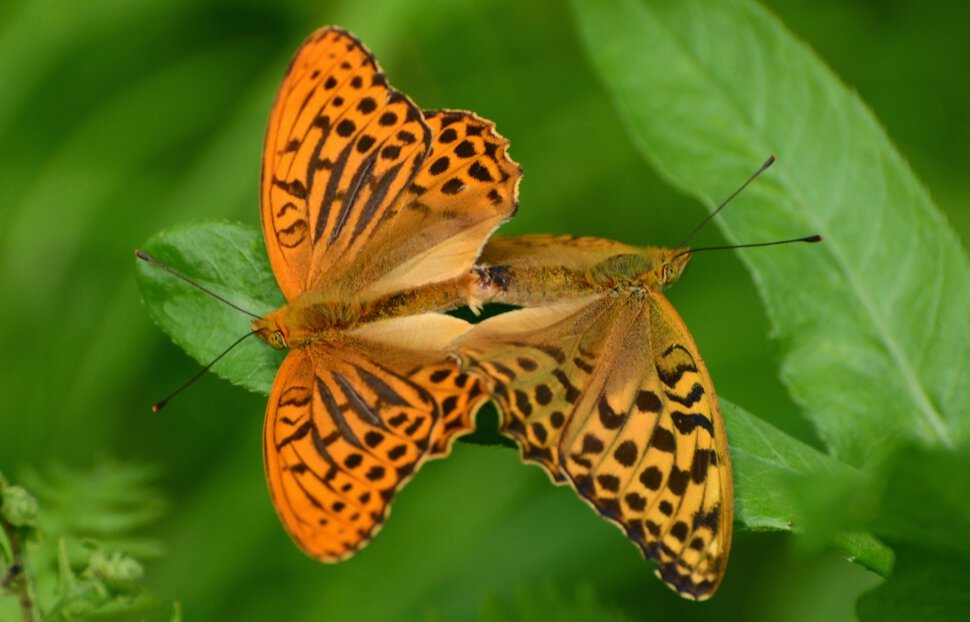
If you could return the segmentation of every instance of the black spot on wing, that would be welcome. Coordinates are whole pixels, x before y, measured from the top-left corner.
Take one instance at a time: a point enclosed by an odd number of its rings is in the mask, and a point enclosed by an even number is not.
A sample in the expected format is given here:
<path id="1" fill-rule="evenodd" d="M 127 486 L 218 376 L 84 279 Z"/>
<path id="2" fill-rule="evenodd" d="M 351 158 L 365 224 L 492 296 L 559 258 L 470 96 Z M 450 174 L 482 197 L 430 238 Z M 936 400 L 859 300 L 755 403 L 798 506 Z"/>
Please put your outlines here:
<path id="1" fill-rule="evenodd" d="M 471 157 L 475 155 L 475 151 L 474 146 L 471 142 L 467 140 L 463 140 L 459 145 L 455 147 L 454 151 L 456 155 L 463 158 L 467 158 Z"/>
<path id="2" fill-rule="evenodd" d="M 552 400 L 553 396 L 551 391 L 547 385 L 543 384 L 540 384 L 535 387 L 534 393 L 535 401 L 542 406 L 548 405 Z"/>
<path id="3" fill-rule="evenodd" d="M 683 397 L 671 392 L 665 392 L 666 397 L 670 400 L 689 408 L 694 404 L 701 399 L 705 392 L 703 386 L 696 382 L 692 387 L 688 394 Z"/>
<path id="4" fill-rule="evenodd" d="M 442 194 L 451 195 L 459 194 L 464 188 L 464 182 L 460 178 L 454 177 L 445 182 L 441 187 Z"/>
<path id="5" fill-rule="evenodd" d="M 473 162 L 469 167 L 468 171 L 470 176 L 479 181 L 486 182 L 491 182 L 495 180 L 488 169 L 477 162 Z"/>
<path id="6" fill-rule="evenodd" d="M 641 390 L 638 394 L 636 400 L 636 407 L 642 412 L 651 412 L 656 413 L 661 411 L 662 405 L 660 398 L 654 392 L 647 390 Z"/>
<path id="7" fill-rule="evenodd" d="M 602 396 L 598 403 L 598 411 L 600 421 L 605 428 L 609 430 L 614 430 L 622 426 L 625 421 L 627 416 L 625 412 L 619 412 L 613 409 L 609 404 L 606 396 Z"/>
<path id="8" fill-rule="evenodd" d="M 682 434 L 690 434 L 698 427 L 705 429 L 712 438 L 714 435 L 713 423 L 704 414 L 690 413 L 685 413 L 678 411 L 671 413 L 671 418 L 678 432 Z"/>
<path id="9" fill-rule="evenodd" d="M 706 479 L 710 464 L 710 460 L 711 452 L 706 450 L 698 450 L 694 455 L 690 471 L 692 481 L 697 484 L 703 483 Z"/>
<path id="10" fill-rule="evenodd" d="M 673 453 L 676 449 L 676 441 L 672 432 L 665 428 L 657 426 L 654 430 L 651 440 L 650 445 L 657 450 L 669 453 Z"/>
<path id="11" fill-rule="evenodd" d="M 682 470 L 675 466 L 672 466 L 668 481 L 668 489 L 677 496 L 684 496 L 689 479 L 689 474 L 687 470 Z"/>
<path id="12" fill-rule="evenodd" d="M 641 473 L 639 478 L 641 483 L 648 489 L 653 490 L 658 490 L 663 480 L 663 473 L 655 466 L 649 466 Z"/>
<path id="13" fill-rule="evenodd" d="M 623 466 L 630 467 L 636 462 L 638 455 L 637 447 L 635 442 L 631 440 L 626 440 L 619 445 L 614 452 L 614 459 Z"/>

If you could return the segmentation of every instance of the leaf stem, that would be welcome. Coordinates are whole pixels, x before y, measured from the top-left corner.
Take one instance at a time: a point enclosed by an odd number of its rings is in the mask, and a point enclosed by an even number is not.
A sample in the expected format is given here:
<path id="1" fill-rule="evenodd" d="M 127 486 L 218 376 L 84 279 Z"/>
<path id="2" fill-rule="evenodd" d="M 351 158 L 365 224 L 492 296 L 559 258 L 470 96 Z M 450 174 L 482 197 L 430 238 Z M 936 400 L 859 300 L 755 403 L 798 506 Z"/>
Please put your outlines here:
<path id="1" fill-rule="evenodd" d="M 12 558 L 10 568 L 4 576 L 4 588 L 17 594 L 24 622 L 41 622 L 42 617 L 39 611 L 35 606 L 34 592 L 30 574 L 27 564 L 19 529 L 5 519 L 0 512 L 0 523 L 8 541 Z"/>

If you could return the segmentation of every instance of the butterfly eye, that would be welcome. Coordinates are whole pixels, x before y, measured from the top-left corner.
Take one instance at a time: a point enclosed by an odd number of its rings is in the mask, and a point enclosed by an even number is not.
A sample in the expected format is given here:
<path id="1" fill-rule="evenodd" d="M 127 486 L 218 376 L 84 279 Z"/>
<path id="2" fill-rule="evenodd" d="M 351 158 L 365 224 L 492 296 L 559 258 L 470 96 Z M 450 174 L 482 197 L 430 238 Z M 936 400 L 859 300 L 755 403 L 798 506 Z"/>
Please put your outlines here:
<path id="1" fill-rule="evenodd" d="M 270 345 L 277 349 L 285 349 L 287 346 L 285 339 L 281 331 L 277 330 L 270 334 Z"/>
<path id="2" fill-rule="evenodd" d="M 674 275 L 674 267 L 672 263 L 667 262 L 663 264 L 661 272 L 663 281 L 664 285 L 665 284 L 669 283 Z"/>

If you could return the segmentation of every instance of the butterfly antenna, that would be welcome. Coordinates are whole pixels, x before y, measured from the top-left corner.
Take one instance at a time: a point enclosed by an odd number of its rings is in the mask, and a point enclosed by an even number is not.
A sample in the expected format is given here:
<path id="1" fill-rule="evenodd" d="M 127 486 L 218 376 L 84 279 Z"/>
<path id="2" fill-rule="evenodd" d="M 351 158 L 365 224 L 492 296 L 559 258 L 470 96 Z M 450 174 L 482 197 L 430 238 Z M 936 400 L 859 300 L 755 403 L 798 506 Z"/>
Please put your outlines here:
<path id="1" fill-rule="evenodd" d="M 255 319 L 261 319 L 259 316 L 237 305 L 223 297 L 215 293 L 163 263 L 139 249 L 135 249 L 135 256 L 159 268 L 177 278 L 191 285 L 232 308 Z"/>
<path id="2" fill-rule="evenodd" d="M 749 177 L 744 183 L 729 196 L 711 213 L 697 226 L 690 233 L 678 247 L 685 247 L 692 238 L 705 226 L 728 204 L 762 173 L 775 162 L 775 157 L 773 153 L 759 168 L 756 172 Z"/>
<path id="3" fill-rule="evenodd" d="M 191 385 L 210 369 L 227 354 L 247 338 L 255 334 L 257 331 L 251 331 L 238 339 L 188 380 L 162 400 L 161 400 L 152 405 L 152 412 L 157 413 L 163 409 L 169 401 Z"/>
<path id="4" fill-rule="evenodd" d="M 686 249 L 674 255 L 671 261 L 681 256 L 695 253 L 705 251 L 728 250 L 772 246 L 803 242 L 808 243 L 815 243 L 823 241 L 822 235 L 817 234 L 808 236 L 778 241 L 732 245 L 715 246 L 690 249 Z"/>

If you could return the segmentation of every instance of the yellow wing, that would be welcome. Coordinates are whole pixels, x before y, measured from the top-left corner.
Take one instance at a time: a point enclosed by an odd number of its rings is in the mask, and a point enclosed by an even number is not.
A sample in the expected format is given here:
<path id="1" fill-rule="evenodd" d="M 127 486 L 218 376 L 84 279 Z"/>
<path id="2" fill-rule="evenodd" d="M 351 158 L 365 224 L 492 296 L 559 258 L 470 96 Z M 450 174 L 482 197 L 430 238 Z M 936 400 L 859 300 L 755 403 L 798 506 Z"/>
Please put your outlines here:
<path id="1" fill-rule="evenodd" d="M 486 237 L 515 211 L 519 167 L 506 155 L 507 141 L 496 133 L 492 124 L 469 113 L 444 112 L 429 114 L 428 121 L 409 98 L 390 87 L 373 57 L 361 43 L 345 31 L 327 27 L 311 35 L 296 54 L 281 86 L 270 117 L 264 149 L 261 185 L 262 223 L 272 268 L 288 301 L 305 291 L 326 289 L 336 298 L 351 295 L 377 295 L 463 274 L 470 268 Z"/>
<path id="2" fill-rule="evenodd" d="M 386 340 L 370 341 L 380 331 L 372 329 L 368 336 L 346 336 L 338 346 L 320 343 L 306 349 L 290 351 L 279 370 L 269 400 L 264 429 L 264 461 L 271 498 L 284 527 L 302 550 L 322 562 L 336 562 L 345 559 L 369 542 L 382 525 L 397 491 L 406 483 L 428 457 L 446 454 L 455 435 L 468 430 L 454 421 L 469 421 L 487 396 L 479 380 L 457 370 L 456 365 L 434 351 L 399 347 Z M 451 329 L 427 318 L 425 330 Z"/>
<path id="3" fill-rule="evenodd" d="M 723 577 L 731 541 L 733 494 L 725 432 L 713 386 L 693 341 L 676 312 L 661 294 L 593 296 L 544 307 L 515 311 L 489 319 L 473 328 L 460 342 L 460 356 L 469 370 L 481 374 L 494 385 L 494 397 L 502 416 L 502 429 L 519 443 L 524 460 L 540 463 L 556 482 L 565 480 L 606 519 L 620 526 L 646 557 L 658 562 L 657 575 L 682 596 L 702 600 L 712 595 Z"/>

